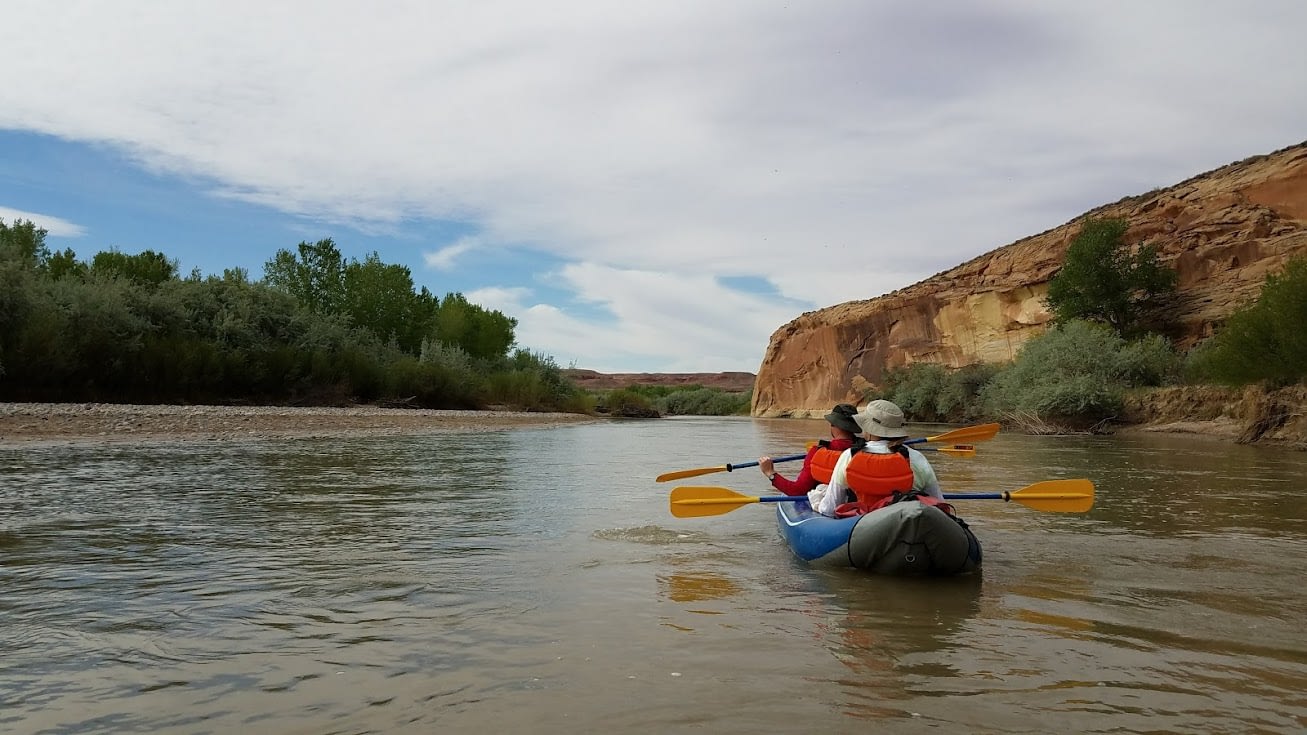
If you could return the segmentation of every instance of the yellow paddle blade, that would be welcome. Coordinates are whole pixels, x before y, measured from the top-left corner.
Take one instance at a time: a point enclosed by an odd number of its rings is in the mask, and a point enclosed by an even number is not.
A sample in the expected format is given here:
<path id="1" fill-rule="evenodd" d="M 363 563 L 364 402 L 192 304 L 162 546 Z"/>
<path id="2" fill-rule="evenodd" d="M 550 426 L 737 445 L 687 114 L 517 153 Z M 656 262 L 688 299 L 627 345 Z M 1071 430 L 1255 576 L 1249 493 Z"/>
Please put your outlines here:
<path id="1" fill-rule="evenodd" d="M 708 486 L 684 486 L 675 488 L 670 495 L 669 502 L 671 513 L 679 518 L 712 516 L 727 513 L 743 505 L 760 502 L 757 496 L 747 496 L 733 491 L 727 488 Z"/>
<path id="2" fill-rule="evenodd" d="M 976 448 L 972 445 L 962 445 L 957 445 L 935 448 L 938 452 L 952 456 L 969 458 L 976 456 Z"/>
<path id="3" fill-rule="evenodd" d="M 715 473 L 728 471 L 728 467 L 724 465 L 723 466 L 700 468 L 677 471 L 661 474 L 655 478 L 656 482 L 665 482 L 673 480 L 682 479 Z"/>
<path id="4" fill-rule="evenodd" d="M 1043 511 L 1079 513 L 1088 512 L 1094 505 L 1094 484 L 1086 479 L 1065 479 L 1040 482 L 1006 494 L 1006 499 L 1020 503 L 1030 508 Z"/>
<path id="5" fill-rule="evenodd" d="M 925 438 L 927 442 L 969 442 L 986 441 L 994 438 L 1000 429 L 1000 423 L 989 423 L 956 429 L 942 434 Z"/>

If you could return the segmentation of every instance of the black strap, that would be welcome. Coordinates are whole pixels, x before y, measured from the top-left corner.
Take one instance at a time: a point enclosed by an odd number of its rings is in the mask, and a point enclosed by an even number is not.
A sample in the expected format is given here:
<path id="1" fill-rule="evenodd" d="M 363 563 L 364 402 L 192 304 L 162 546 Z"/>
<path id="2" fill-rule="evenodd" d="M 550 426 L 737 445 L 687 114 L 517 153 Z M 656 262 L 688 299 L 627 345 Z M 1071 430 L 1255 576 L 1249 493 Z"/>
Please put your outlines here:
<path id="1" fill-rule="evenodd" d="M 893 491 L 889 505 L 916 499 L 916 498 L 929 496 L 928 493 L 920 490 L 912 490 L 907 492 L 899 491 Z"/>

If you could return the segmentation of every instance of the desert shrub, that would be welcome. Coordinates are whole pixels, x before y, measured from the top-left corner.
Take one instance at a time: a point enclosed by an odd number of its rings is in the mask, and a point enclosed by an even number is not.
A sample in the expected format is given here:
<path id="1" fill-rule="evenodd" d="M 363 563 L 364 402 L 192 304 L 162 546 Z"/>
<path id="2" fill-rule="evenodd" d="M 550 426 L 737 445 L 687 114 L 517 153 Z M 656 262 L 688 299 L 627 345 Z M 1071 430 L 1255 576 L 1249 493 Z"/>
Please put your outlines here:
<path id="1" fill-rule="evenodd" d="M 440 363 L 422 361 L 410 355 L 399 353 L 386 367 L 378 398 L 412 400 L 415 405 L 454 408 L 476 408 L 483 398 L 484 385 L 478 381 L 469 381 L 467 375 Z"/>
<path id="2" fill-rule="evenodd" d="M 597 409 L 613 416 L 632 417 L 656 417 L 660 415 L 649 399 L 640 393 L 629 388 L 624 388 L 611 391 L 601 398 Z"/>
<path id="3" fill-rule="evenodd" d="M 674 393 L 689 392 L 705 389 L 701 384 L 667 385 L 641 385 L 626 386 L 626 389 L 635 392 L 652 400 L 655 400 L 666 397 Z"/>
<path id="4" fill-rule="evenodd" d="M 983 416 L 983 405 L 979 395 L 981 390 L 999 370 L 997 366 L 986 364 L 971 365 L 953 371 L 939 364 L 918 363 L 888 372 L 884 378 L 884 394 L 898 405 L 915 421 L 966 421 Z"/>
<path id="5" fill-rule="evenodd" d="M 1157 334 L 1149 334 L 1138 339 L 1125 343 L 1116 357 L 1122 377 L 1131 387 L 1144 386 L 1158 386 L 1172 384 L 1178 381 L 1182 371 L 1182 359 L 1167 339 Z"/>
<path id="6" fill-rule="evenodd" d="M 1099 420 L 1113 416 L 1120 410 L 1125 390 L 1136 386 L 1161 384 L 1167 375 L 1173 374 L 1178 361 L 1166 340 L 1154 335 L 1129 344 L 1106 326 L 1082 321 L 1073 321 L 1055 328 L 1029 341 L 1021 350 L 1013 363 L 997 373 L 980 392 L 988 413 L 997 416 L 1025 413 L 1048 421 L 1074 423 Z"/>
<path id="7" fill-rule="evenodd" d="M 1000 370 L 998 365 L 983 363 L 963 367 L 950 372 L 935 399 L 935 407 L 940 420 L 964 422 L 981 418 L 984 414 L 984 408 L 980 393 Z"/>
<path id="8" fill-rule="evenodd" d="M 84 283 L 71 279 L 59 280 L 41 279 L 27 285 L 23 315 L 4 340 L 8 342 L 6 366 L 11 383 L 5 393 L 31 399 L 48 398 L 65 391 L 80 398 L 107 400 L 131 382 L 134 371 L 134 357 L 140 351 L 148 324 L 134 309 L 135 297 L 126 283 L 111 279 L 93 279 Z"/>
<path id="9" fill-rule="evenodd" d="M 511 357 L 505 359 L 500 368 L 490 373 L 488 380 L 487 398 L 491 403 L 504 404 L 521 410 L 544 411 L 559 411 L 575 413 L 592 413 L 595 407 L 595 400 L 564 376 L 561 370 L 552 357 L 519 348 Z"/>
<path id="10" fill-rule="evenodd" d="M 936 406 L 936 398 L 942 391 L 947 378 L 947 369 L 942 365 L 931 363 L 916 363 L 887 372 L 884 378 L 885 395 L 915 421 L 937 421 L 941 418 Z"/>
<path id="11" fill-rule="evenodd" d="M 453 371 L 470 375 L 478 373 L 478 361 L 460 347 L 431 339 L 422 341 L 419 358 L 421 362 L 439 364 Z"/>
<path id="12" fill-rule="evenodd" d="M 751 402 L 752 392 L 739 393 L 710 388 L 696 387 L 688 389 L 683 388 L 669 392 L 653 401 L 654 407 L 663 415 L 690 415 L 711 416 L 738 415 L 748 413 Z"/>

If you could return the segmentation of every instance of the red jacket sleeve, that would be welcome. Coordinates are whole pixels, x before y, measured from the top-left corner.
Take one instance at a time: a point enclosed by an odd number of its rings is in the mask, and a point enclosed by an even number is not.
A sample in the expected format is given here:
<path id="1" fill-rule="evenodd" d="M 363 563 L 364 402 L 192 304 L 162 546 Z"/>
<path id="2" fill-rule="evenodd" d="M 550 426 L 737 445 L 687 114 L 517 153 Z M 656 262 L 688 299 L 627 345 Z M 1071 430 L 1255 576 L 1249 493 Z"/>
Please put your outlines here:
<path id="1" fill-rule="evenodd" d="M 814 488 L 819 484 L 812 476 L 810 470 L 811 459 L 820 446 L 815 444 L 808 452 L 804 459 L 801 471 L 794 480 L 789 480 L 776 472 L 771 482 L 772 487 L 787 495 L 792 496 L 804 495 Z"/>

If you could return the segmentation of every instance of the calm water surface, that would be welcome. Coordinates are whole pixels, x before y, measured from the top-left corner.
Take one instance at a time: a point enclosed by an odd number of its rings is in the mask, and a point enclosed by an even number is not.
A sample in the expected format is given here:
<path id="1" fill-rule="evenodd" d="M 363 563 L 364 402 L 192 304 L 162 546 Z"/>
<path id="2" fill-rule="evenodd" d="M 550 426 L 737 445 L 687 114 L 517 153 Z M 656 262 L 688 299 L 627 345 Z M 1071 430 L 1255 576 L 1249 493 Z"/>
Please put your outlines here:
<path id="1" fill-rule="evenodd" d="M 509 432 L 396 438 L 0 448 L 0 732 L 317 733 L 534 732 L 902 732 L 1300 732 L 1307 728 L 1307 487 L 1307 454 L 1183 437 L 1041 438 L 1002 434 L 969 460 L 939 456 L 934 463 L 947 491 L 1014 490 L 1045 478 L 1088 477 L 1098 485 L 1097 507 L 1086 515 L 1051 514 L 990 500 L 959 504 L 986 549 L 984 571 L 969 577 L 927 580 L 873 578 L 852 570 L 815 570 L 794 559 L 778 536 L 771 506 L 749 505 L 713 518 L 673 519 L 659 472 L 793 453 L 826 430 L 820 421 L 675 419 Z M 773 494 L 754 468 L 680 482 L 721 485 L 750 494 Z"/>

